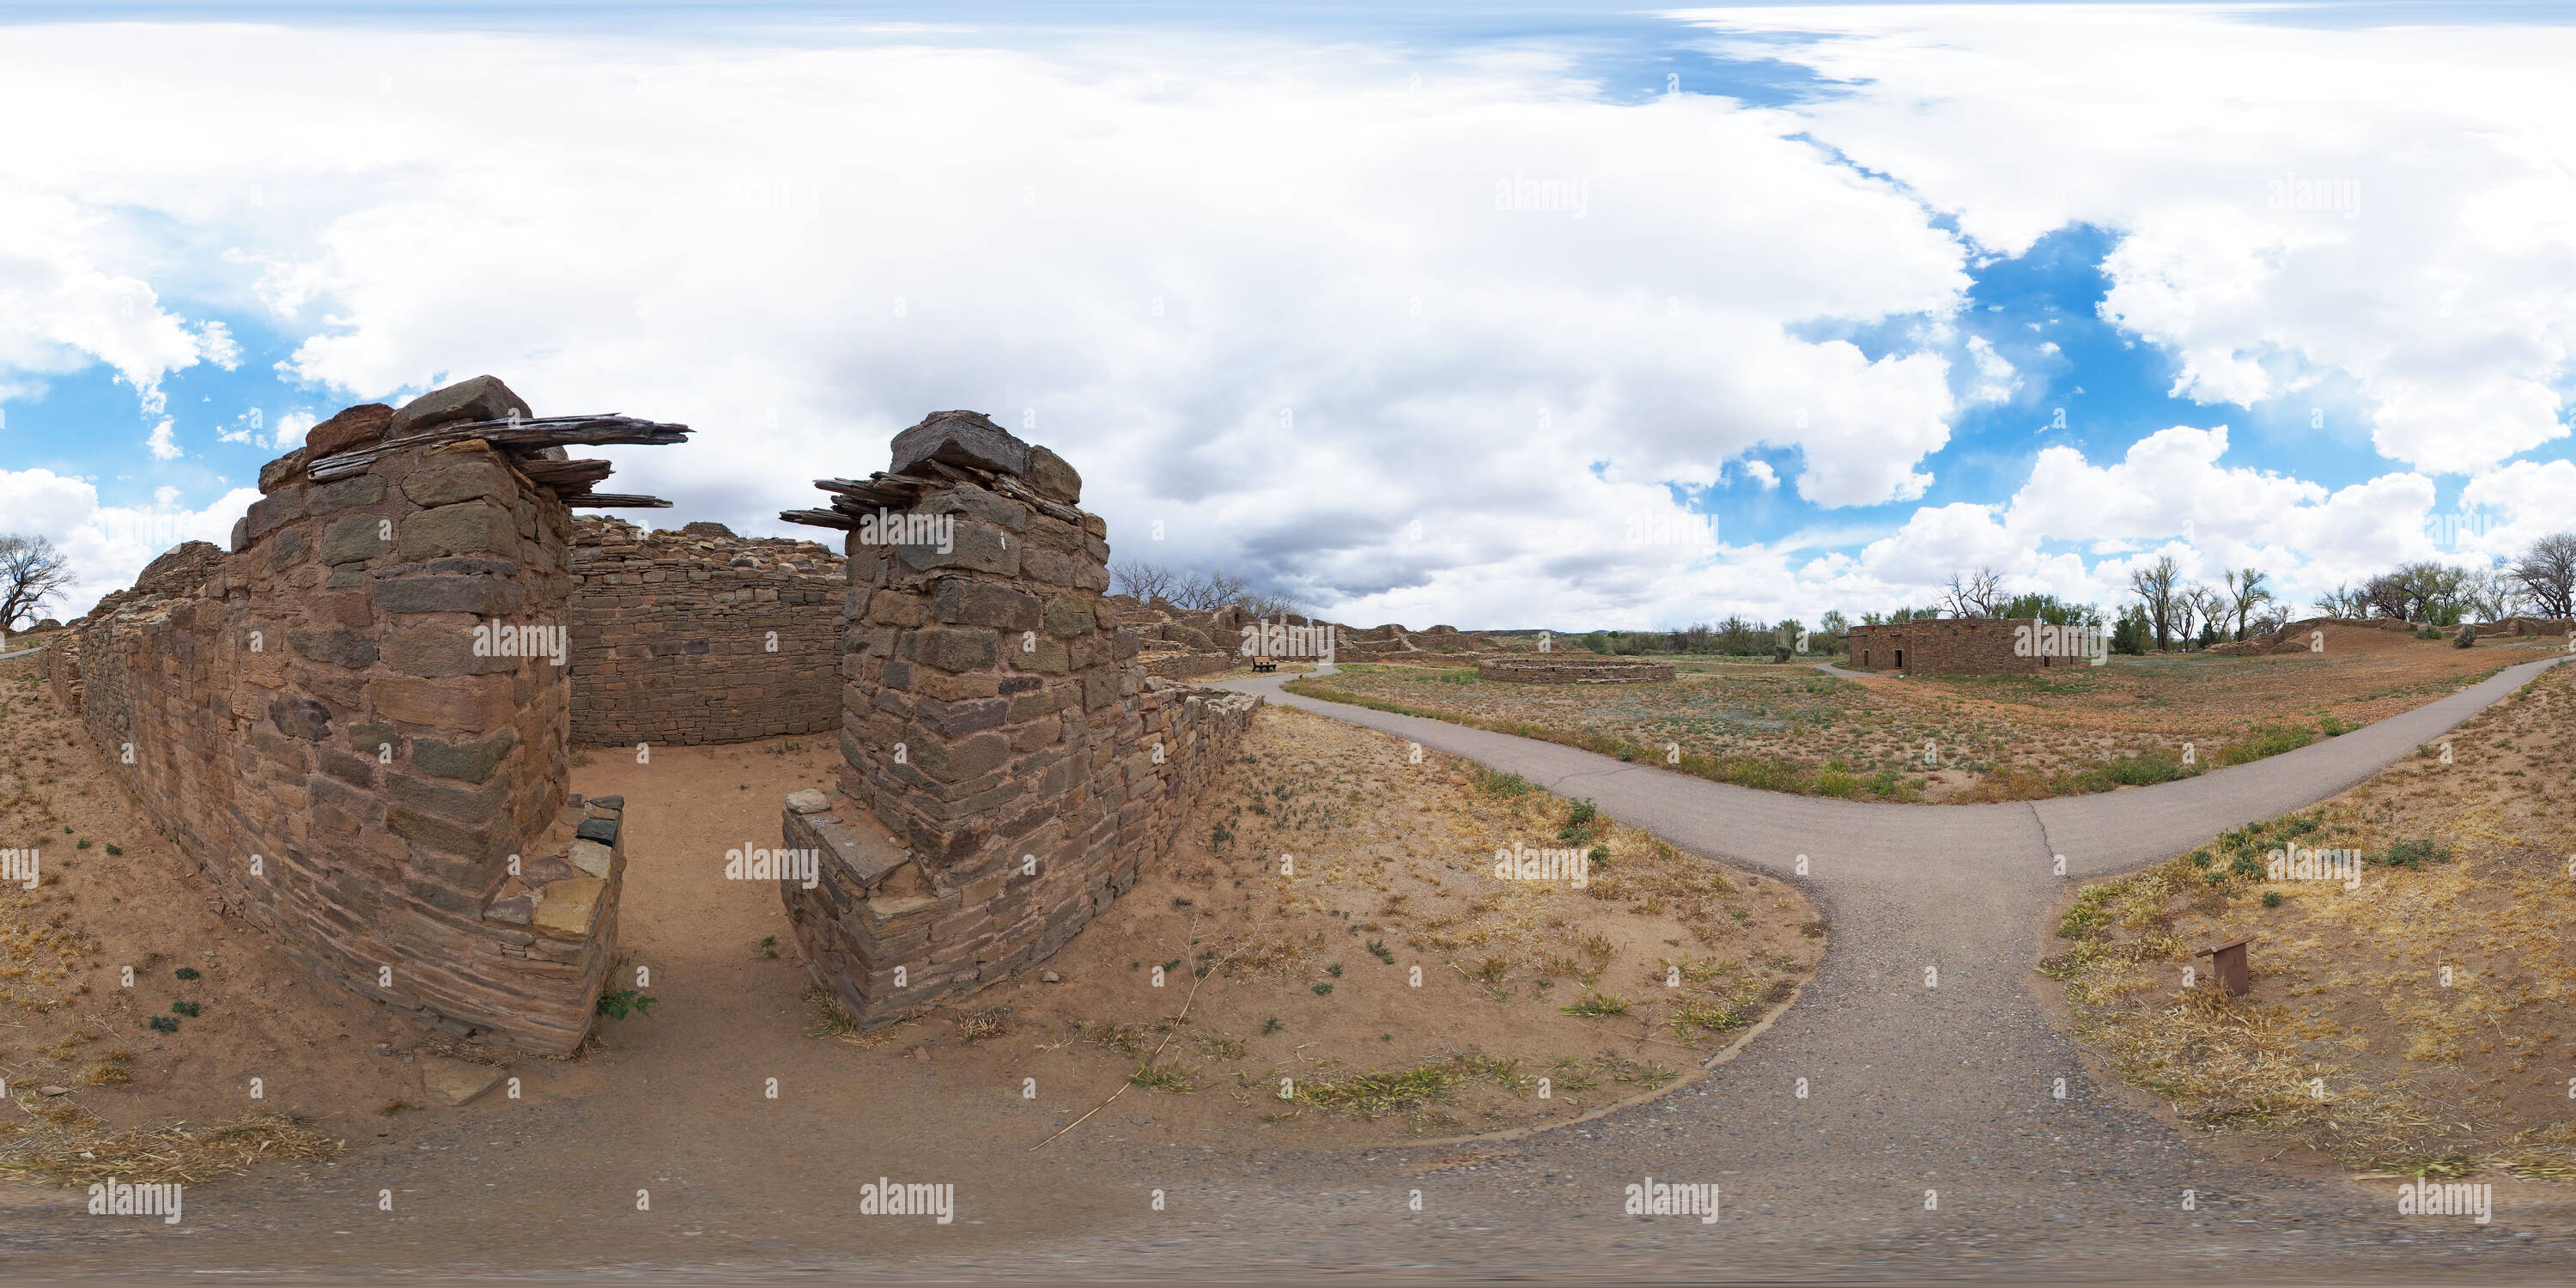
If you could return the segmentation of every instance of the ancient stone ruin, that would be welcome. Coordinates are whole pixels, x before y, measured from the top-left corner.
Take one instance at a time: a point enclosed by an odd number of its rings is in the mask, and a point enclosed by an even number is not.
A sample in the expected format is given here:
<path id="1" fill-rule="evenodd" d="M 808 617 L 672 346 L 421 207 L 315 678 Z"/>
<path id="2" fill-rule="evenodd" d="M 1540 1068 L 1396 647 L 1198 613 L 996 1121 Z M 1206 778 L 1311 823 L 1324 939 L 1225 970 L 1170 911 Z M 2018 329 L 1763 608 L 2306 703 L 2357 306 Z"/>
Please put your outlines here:
<path id="1" fill-rule="evenodd" d="M 1139 866 L 1167 849 L 1190 804 L 1245 734 L 1259 698 L 1176 686 L 1142 671 L 1140 636 L 1103 597 L 1109 583 L 1105 521 L 1079 509 L 1080 476 L 1050 450 L 1025 444 L 974 412 L 941 412 L 895 438 L 892 468 L 863 480 L 822 480 L 830 508 L 786 512 L 784 519 L 844 530 L 850 575 L 840 802 L 812 792 L 791 797 L 781 823 L 787 849 L 820 851 L 820 884 L 781 881 L 791 920 L 815 975 L 861 1023 L 879 1023 L 988 984 L 1053 952 L 1134 882 Z"/>
<path id="2" fill-rule="evenodd" d="M 1479 659 L 1476 668 L 1480 679 L 1520 683 L 1569 684 L 1631 683 L 1669 681 L 1675 679 L 1675 667 L 1669 662 L 1552 652 L 1544 654 Z"/>
<path id="3" fill-rule="evenodd" d="M 820 855 L 819 884 L 782 881 L 782 898 L 814 972 L 863 1022 L 879 1022 L 983 985 L 1052 952 L 1134 881 L 1249 726 L 1258 698 L 1176 686 L 1149 665 L 1203 674 L 1234 659 L 1220 642 L 1237 609 L 1187 619 L 1107 597 L 1105 523 L 1079 510 L 1080 480 L 1068 464 L 968 413 L 942 413 L 896 438 L 893 469 L 864 481 L 825 481 L 833 506 L 787 517 L 847 530 L 845 558 L 809 542 L 740 538 L 712 523 L 662 533 L 571 514 L 572 506 L 662 506 L 655 498 L 598 494 L 608 463 L 567 459 L 566 443 L 679 443 L 689 430 L 617 416 L 538 418 L 499 381 L 481 376 L 394 408 L 355 406 L 314 427 L 304 448 L 272 462 L 228 552 L 189 542 L 156 559 L 134 588 L 107 596 L 44 655 L 49 681 L 152 820 L 199 866 L 228 910 L 257 922 L 314 974 L 450 1032 L 557 1054 L 580 1045 L 612 962 L 626 841 L 621 800 L 570 795 L 567 744 L 720 741 L 837 729 L 845 758 L 840 793 L 798 792 L 783 822 L 787 846 Z"/>
<path id="4" fill-rule="evenodd" d="M 1992 674 L 2033 672 L 2089 662 L 2082 649 L 2060 641 L 2052 652 L 2035 644 L 2029 619 L 1922 619 L 1887 625 L 1850 627 L 1845 637 L 1850 669 L 1938 674 Z"/>
<path id="5" fill-rule="evenodd" d="M 607 745 L 720 743 L 839 729 L 842 716 L 837 650 L 846 577 L 841 556 L 814 542 L 739 538 L 719 523 L 693 523 L 679 529 L 648 532 L 619 519 L 585 516 L 576 520 L 571 552 L 567 627 L 574 654 L 571 737 L 578 744 Z"/>
<path id="6" fill-rule="evenodd" d="M 52 686 L 150 817 L 201 869 L 228 910 L 257 922 L 314 974 L 446 1029 L 544 1051 L 570 1051 L 587 1031 L 610 959 L 622 865 L 620 801 L 570 804 L 565 787 L 570 671 L 553 657 L 568 576 L 571 504 L 660 504 L 594 493 L 608 462 L 565 460 L 564 443 L 678 443 L 688 430 L 620 417 L 538 419 L 498 381 L 485 376 L 427 394 L 403 408 L 353 406 L 312 429 L 305 446 L 262 469 L 262 497 L 235 528 L 229 553 L 192 543 L 158 559 L 134 590 L 109 596 L 44 656 Z"/>

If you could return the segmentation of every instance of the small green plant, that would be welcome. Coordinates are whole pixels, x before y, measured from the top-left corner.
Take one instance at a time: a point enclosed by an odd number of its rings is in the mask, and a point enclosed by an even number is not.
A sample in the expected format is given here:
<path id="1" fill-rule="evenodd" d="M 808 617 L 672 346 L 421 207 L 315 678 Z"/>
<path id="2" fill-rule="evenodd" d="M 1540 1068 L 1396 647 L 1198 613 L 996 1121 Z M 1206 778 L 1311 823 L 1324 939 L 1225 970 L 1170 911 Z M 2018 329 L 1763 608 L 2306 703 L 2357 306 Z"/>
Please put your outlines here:
<path id="1" fill-rule="evenodd" d="M 174 970 L 174 977 L 183 980 L 194 980 L 200 978 L 200 972 L 194 968 L 182 966 Z"/>
<path id="2" fill-rule="evenodd" d="M 2394 841 L 2378 860 L 2385 865 L 2414 869 L 2426 862 L 2447 862 L 2452 856 L 2452 847 L 2424 839 Z"/>
<path id="3" fill-rule="evenodd" d="M 194 1018 L 199 1016 L 201 1011 L 201 1004 L 191 1001 L 173 1001 L 170 1009 L 173 1014 Z"/>
<path id="4" fill-rule="evenodd" d="M 1312 985 L 1312 991 L 1318 995 L 1330 995 L 1334 990 L 1334 985 L 1329 982 L 1320 982 Z"/>
<path id="5" fill-rule="evenodd" d="M 597 1004 L 597 1012 L 615 1019 L 624 1019 L 629 1013 L 649 1016 L 649 1009 L 657 999 L 643 994 L 632 988 L 622 988 L 603 993 Z"/>
<path id="6" fill-rule="evenodd" d="M 76 850 L 85 850 L 91 847 L 91 843 L 88 839 L 82 838 L 76 844 Z"/>
<path id="7" fill-rule="evenodd" d="M 1395 955 L 1382 939 L 1371 938 L 1367 944 L 1367 951 L 1378 958 L 1385 964 L 1391 965 L 1395 964 Z"/>
<path id="8" fill-rule="evenodd" d="M 1576 1003 L 1559 1008 L 1565 1014 L 1592 1017 L 1601 1017 L 1627 1015 L 1630 1010 L 1629 1003 L 1619 995 L 1595 994 L 1589 995 Z"/>
<path id="9" fill-rule="evenodd" d="M 1278 1019 L 1274 1017 L 1265 1019 L 1264 1026 L 1262 1032 L 1264 1036 L 1282 1031 L 1284 1027 L 1283 1023 Z"/>
<path id="10" fill-rule="evenodd" d="M 147 1022 L 147 1026 L 154 1031 L 165 1033 L 174 1033 L 178 1031 L 179 1024 L 177 1019 L 169 1016 L 153 1016 Z"/>
<path id="11" fill-rule="evenodd" d="M 758 945 L 761 957 L 768 959 L 774 959 L 780 957 L 777 936 L 773 934 L 763 936 Z"/>
<path id="12" fill-rule="evenodd" d="M 2278 908 L 2283 902 L 2283 894 L 2277 890 L 2268 890 L 2263 893 L 2261 900 L 2262 905 L 2267 908 Z"/>
<path id="13" fill-rule="evenodd" d="M 104 847 L 106 853 L 111 856 L 121 856 L 123 853 L 122 849 L 116 844 L 110 843 Z"/>
<path id="14" fill-rule="evenodd" d="M 1344 966 L 1340 963 L 1333 963 L 1327 966 L 1327 973 L 1338 979 L 1344 974 Z"/>

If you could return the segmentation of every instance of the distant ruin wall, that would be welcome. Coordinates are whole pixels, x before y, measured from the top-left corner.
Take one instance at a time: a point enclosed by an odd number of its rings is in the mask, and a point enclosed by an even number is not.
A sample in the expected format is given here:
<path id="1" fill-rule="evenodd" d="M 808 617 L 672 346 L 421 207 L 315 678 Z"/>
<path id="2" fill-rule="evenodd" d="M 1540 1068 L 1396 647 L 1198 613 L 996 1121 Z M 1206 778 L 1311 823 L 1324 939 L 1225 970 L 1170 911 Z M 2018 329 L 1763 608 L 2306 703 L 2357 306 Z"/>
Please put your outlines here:
<path id="1" fill-rule="evenodd" d="M 974 413 L 942 413 L 896 438 L 894 473 L 832 486 L 835 509 L 788 516 L 847 529 L 851 579 L 840 801 L 800 792 L 782 819 L 788 848 L 821 850 L 821 884 L 781 883 L 789 914 L 816 978 L 862 1023 L 882 1022 L 990 983 L 1051 954 L 1134 882 L 1140 865 L 1166 851 L 1191 805 L 1246 734 L 1259 698 L 1183 687 L 1141 673 L 1137 634 L 1102 597 L 1109 584 L 1105 522 L 1078 509 L 1080 478 L 1050 451 L 1025 445 Z M 934 546 L 909 524 L 892 545 L 866 516 L 883 512 L 952 524 Z"/>
<path id="2" fill-rule="evenodd" d="M 1521 657 L 1486 660 L 1476 664 L 1480 679 L 1509 682 L 1556 684 L 1629 683 L 1671 681 L 1676 677 L 1672 663 L 1597 657 L 1530 655 Z"/>
<path id="3" fill-rule="evenodd" d="M 842 557 L 813 542 L 739 538 L 714 523 L 648 533 L 622 521 L 584 516 L 577 523 L 570 559 L 571 587 L 566 608 L 573 654 L 571 736 L 575 743 L 597 745 L 719 743 L 839 729 L 842 715 L 837 647 L 846 579 Z"/>
<path id="4" fill-rule="evenodd" d="M 624 847 L 617 800 L 565 808 L 569 672 L 527 645 L 560 625 L 572 518 L 562 500 L 481 439 L 378 445 L 398 417 L 372 404 L 336 415 L 308 440 L 358 455 L 330 482 L 314 482 L 299 451 L 263 470 L 264 496 L 235 529 L 232 551 L 184 593 L 119 592 L 46 655 L 51 682 L 155 824 L 210 876 L 228 910 L 259 923 L 314 974 L 459 1034 L 487 1033 L 534 1051 L 571 1051 L 587 1031 L 610 960 Z"/>

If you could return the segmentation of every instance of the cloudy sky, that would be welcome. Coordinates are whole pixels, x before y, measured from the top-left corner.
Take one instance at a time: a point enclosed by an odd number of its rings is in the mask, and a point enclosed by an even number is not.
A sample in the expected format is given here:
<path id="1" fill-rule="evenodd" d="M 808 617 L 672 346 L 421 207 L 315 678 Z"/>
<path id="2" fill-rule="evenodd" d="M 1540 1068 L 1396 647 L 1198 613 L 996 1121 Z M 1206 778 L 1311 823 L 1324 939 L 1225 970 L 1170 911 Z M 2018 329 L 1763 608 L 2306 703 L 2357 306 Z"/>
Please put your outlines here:
<path id="1" fill-rule="evenodd" d="M 1073 461 L 1120 557 L 1237 570 L 1345 622 L 1629 628 L 1927 604 L 1954 570 L 1994 565 L 2011 585 L 2112 605 L 2133 563 L 2171 553 L 2195 578 L 2258 565 L 2297 599 L 2418 557 L 2479 565 L 2576 520 L 2567 405 L 2576 365 L 2576 13 L 2549 7 L 2066 5 L 1731 8 L 1255 6 L 1214 23 L 1186 5 L 1047 5 L 850 19 L 816 7 L 317 12 L 300 6 L 137 10 L 118 23 L 17 8 L 0 38 L 0 531 L 48 535 L 77 562 L 76 613 L 176 540 L 224 540 L 265 462 L 334 410 L 489 371 L 547 414 L 618 411 L 696 426 L 688 447 L 618 449 L 614 487 L 678 502 L 630 517 L 804 536 L 775 512 L 817 503 L 810 480 L 884 468 L 887 437 L 934 409 L 975 408 Z"/>

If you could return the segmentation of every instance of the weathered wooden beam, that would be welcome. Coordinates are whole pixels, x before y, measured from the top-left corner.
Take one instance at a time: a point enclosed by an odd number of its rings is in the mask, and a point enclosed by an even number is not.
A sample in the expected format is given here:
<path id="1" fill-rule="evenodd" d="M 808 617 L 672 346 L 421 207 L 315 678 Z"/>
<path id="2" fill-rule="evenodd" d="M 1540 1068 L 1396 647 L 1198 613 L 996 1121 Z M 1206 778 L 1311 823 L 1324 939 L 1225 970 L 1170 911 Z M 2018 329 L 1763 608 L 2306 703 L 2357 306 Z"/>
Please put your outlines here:
<path id="1" fill-rule="evenodd" d="M 671 508 L 674 504 L 669 500 L 650 496 L 623 494 L 591 493 L 570 495 L 560 498 L 570 508 Z"/>
<path id="2" fill-rule="evenodd" d="M 857 523 L 852 517 L 836 511 L 807 509 L 780 511 L 780 518 L 788 522 L 847 531 L 856 529 Z"/>
<path id="3" fill-rule="evenodd" d="M 478 438 L 501 448 L 520 451 L 575 444 L 627 444 L 664 445 L 684 442 L 693 431 L 688 426 L 653 422 L 614 414 L 462 423 L 336 455 L 308 465 L 307 472 L 317 483 L 362 473 L 380 459 L 400 451 Z"/>

